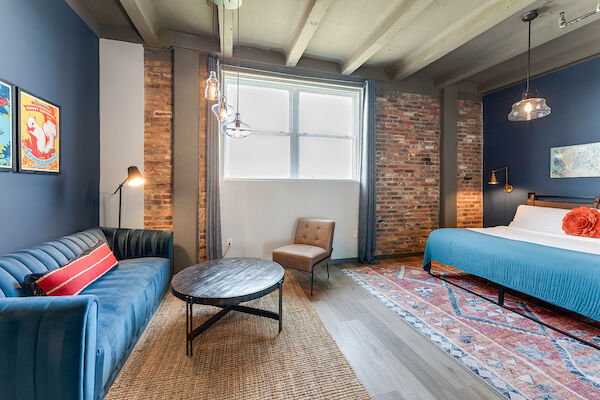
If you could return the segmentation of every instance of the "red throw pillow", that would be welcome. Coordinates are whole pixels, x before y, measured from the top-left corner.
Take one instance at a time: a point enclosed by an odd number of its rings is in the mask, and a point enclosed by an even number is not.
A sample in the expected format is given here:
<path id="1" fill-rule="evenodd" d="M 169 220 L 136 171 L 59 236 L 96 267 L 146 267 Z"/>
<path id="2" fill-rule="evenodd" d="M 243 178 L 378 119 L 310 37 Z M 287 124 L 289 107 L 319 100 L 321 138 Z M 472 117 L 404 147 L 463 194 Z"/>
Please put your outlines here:
<path id="1" fill-rule="evenodd" d="M 598 210 L 585 207 L 580 207 L 574 209 L 566 215 L 563 219 L 562 229 L 566 234 L 571 235 L 595 238 L 600 238 L 600 213 Z"/>
<path id="2" fill-rule="evenodd" d="M 47 296 L 76 295 L 116 266 L 118 262 L 107 244 L 102 242 L 99 242 L 68 263 L 66 265 L 51 272 L 36 280 L 35 283 Z"/>

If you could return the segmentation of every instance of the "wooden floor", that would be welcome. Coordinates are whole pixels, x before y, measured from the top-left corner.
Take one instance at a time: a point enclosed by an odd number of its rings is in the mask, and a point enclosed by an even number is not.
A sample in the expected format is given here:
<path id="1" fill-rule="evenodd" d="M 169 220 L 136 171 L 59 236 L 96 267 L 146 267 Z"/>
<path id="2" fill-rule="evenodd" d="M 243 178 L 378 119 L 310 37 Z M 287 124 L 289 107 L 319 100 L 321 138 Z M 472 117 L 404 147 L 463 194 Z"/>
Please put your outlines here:
<path id="1" fill-rule="evenodd" d="M 355 266 L 355 264 L 330 265 L 330 277 L 328 281 L 325 267 L 315 272 L 314 296 L 310 297 L 310 274 L 294 270 L 295 275 L 309 297 L 328 331 L 352 366 L 374 400 L 417 399 L 421 400 L 434 399 L 503 399 L 503 397 L 442 350 L 423 336 L 344 274 L 339 268 Z M 420 261 L 416 258 L 381 260 L 379 263 Z"/>

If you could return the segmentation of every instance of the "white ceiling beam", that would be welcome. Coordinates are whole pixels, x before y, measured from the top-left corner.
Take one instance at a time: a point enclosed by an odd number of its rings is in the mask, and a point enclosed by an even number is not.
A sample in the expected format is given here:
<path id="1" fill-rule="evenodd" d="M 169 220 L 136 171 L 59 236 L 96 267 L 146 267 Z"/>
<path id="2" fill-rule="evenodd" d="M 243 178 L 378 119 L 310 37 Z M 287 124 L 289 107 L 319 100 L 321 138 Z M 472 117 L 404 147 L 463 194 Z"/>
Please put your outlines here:
<path id="1" fill-rule="evenodd" d="M 100 36 L 101 30 L 101 26 L 99 22 L 96 17 L 92 14 L 88 8 L 82 0 L 66 0 L 66 2 L 79 16 L 97 36 Z"/>
<path id="2" fill-rule="evenodd" d="M 408 77 L 424 68 L 465 44 L 489 29 L 516 14 L 521 12 L 536 3 L 536 0 L 516 0 L 508 2 L 504 0 L 495 0 L 491 2 L 486 2 L 455 22 L 422 45 L 419 50 L 405 57 L 391 68 L 393 80 L 401 80 Z"/>
<path id="3" fill-rule="evenodd" d="M 149 45 L 160 45 L 156 28 L 156 14 L 152 2 L 141 0 L 119 0 L 120 3 L 145 43 Z"/>
<path id="4" fill-rule="evenodd" d="M 309 6 L 304 20 L 287 53 L 286 62 L 286 67 L 295 67 L 298 62 L 327 12 L 328 9 L 332 2 L 332 0 L 313 0 Z"/>
<path id="5" fill-rule="evenodd" d="M 351 74 L 385 46 L 401 29 L 406 27 L 410 21 L 411 21 L 428 7 L 434 0 L 406 0 L 392 13 L 375 33 L 353 54 L 346 60 L 342 68 L 342 74 Z"/>
<path id="6" fill-rule="evenodd" d="M 509 60 L 527 51 L 527 25 L 523 22 L 521 30 L 512 32 L 500 42 L 492 44 L 485 51 L 478 54 L 476 59 L 469 63 L 466 60 L 462 67 L 435 81 L 436 87 L 442 87 L 452 85 Z M 566 28 L 561 29 L 558 25 L 558 18 L 551 14 L 546 15 L 542 14 L 532 24 L 532 49 L 554 40 L 565 34 L 582 28 L 590 23 L 598 20 L 595 18 L 590 18 L 583 20 Z M 535 58 L 532 61 L 535 67 Z"/>
<path id="7" fill-rule="evenodd" d="M 220 48 L 222 56 L 226 58 L 231 58 L 233 55 L 233 10 L 227 9 L 222 6 L 218 6 L 219 33 L 220 43 Z"/>
<path id="8" fill-rule="evenodd" d="M 204 54 L 210 54 L 218 52 L 218 48 L 213 37 L 196 35 L 187 33 L 169 30 L 164 30 L 159 32 L 158 36 L 160 41 L 164 46 L 182 48 L 197 51 Z"/>

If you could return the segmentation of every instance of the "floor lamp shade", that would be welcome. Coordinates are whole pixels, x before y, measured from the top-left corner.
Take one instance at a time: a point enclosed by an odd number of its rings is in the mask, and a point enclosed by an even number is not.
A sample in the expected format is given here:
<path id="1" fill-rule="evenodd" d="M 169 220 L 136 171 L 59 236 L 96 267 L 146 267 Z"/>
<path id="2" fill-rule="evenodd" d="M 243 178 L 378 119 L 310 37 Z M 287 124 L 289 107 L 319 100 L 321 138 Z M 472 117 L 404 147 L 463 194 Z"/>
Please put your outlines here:
<path id="1" fill-rule="evenodd" d="M 122 192 L 123 186 L 127 183 L 128 186 L 133 187 L 141 186 L 146 182 L 142 175 L 137 166 L 128 167 L 127 177 L 117 188 L 113 194 L 119 193 L 119 202 L 118 225 L 119 229 L 121 226 L 122 202 Z"/>

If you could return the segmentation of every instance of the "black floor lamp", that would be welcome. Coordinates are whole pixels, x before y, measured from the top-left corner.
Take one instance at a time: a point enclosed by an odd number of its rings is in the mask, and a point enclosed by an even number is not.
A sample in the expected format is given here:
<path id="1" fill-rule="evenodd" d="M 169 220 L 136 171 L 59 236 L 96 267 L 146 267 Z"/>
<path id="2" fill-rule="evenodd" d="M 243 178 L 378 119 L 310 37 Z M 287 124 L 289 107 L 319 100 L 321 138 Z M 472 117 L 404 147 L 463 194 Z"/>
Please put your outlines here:
<path id="1" fill-rule="evenodd" d="M 122 188 L 127 182 L 128 186 L 134 187 L 139 186 L 144 184 L 145 180 L 139 170 L 136 166 L 129 166 L 128 169 L 128 175 L 126 179 L 120 184 L 113 194 L 113 195 L 119 192 L 119 206 L 118 223 L 118 227 L 121 228 L 121 219 L 122 197 Z"/>

